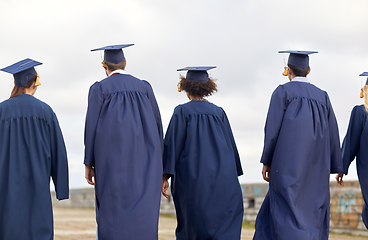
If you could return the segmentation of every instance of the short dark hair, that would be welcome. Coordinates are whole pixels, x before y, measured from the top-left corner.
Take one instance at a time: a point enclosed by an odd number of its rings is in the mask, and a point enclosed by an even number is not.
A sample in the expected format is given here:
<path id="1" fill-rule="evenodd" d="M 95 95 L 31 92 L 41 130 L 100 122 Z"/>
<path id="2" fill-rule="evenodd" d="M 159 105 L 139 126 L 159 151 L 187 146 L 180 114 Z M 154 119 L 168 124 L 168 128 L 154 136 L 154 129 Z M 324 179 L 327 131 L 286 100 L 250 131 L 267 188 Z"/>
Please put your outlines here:
<path id="1" fill-rule="evenodd" d="M 202 82 L 190 80 L 187 80 L 184 76 L 180 76 L 181 81 L 180 82 L 180 88 L 188 93 L 189 95 L 194 96 L 198 96 L 203 97 L 212 95 L 215 92 L 217 92 L 217 86 L 213 79 L 210 76 L 208 81 L 206 82 Z"/>
<path id="2" fill-rule="evenodd" d="M 125 59 L 119 63 L 115 64 L 110 62 L 104 61 L 103 60 L 103 64 L 104 62 L 110 71 L 114 71 L 118 69 L 122 69 L 124 70 L 126 66 L 126 59 Z"/>
<path id="3" fill-rule="evenodd" d="M 290 64 L 288 64 L 288 67 L 291 69 L 295 76 L 304 77 L 306 77 L 308 73 L 309 69 L 309 67 L 305 68 L 301 68 Z"/>

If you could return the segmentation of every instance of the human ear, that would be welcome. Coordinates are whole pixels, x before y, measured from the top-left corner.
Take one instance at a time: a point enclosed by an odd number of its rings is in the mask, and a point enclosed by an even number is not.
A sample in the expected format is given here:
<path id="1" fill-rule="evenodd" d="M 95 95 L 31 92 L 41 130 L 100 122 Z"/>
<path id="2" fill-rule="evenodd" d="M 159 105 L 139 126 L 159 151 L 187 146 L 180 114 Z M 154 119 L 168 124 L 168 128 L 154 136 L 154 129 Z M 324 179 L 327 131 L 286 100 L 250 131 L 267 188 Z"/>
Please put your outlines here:
<path id="1" fill-rule="evenodd" d="M 311 67 L 309 67 L 309 69 L 307 73 L 307 75 L 310 73 L 311 69 Z"/>

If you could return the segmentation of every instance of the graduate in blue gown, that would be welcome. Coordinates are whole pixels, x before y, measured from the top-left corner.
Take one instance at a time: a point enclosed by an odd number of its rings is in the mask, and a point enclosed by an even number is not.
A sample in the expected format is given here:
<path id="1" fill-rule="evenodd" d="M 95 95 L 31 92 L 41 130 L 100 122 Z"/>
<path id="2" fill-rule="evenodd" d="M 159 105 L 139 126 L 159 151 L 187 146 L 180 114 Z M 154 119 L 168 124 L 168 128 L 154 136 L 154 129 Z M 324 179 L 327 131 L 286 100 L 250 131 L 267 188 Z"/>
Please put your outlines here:
<path id="1" fill-rule="evenodd" d="M 61 200 L 69 198 L 68 175 L 68 166 L 66 150 L 62 134 L 56 116 L 51 107 L 33 96 L 40 84 L 34 67 L 42 63 L 29 59 L 25 59 L 1 70 L 14 75 L 15 85 L 9 99 L 0 103 L 0 240 L 16 240 L 20 239 L 35 240 L 53 240 L 53 222 L 52 205 L 50 193 L 50 176 L 53 180 L 57 199 Z"/>
<path id="2" fill-rule="evenodd" d="M 171 178 L 171 190 L 174 200 L 177 218 L 176 239 L 181 240 L 235 240 L 240 238 L 243 215 L 243 199 L 238 177 L 243 174 L 238 152 L 229 122 L 223 109 L 207 101 L 203 98 L 210 95 L 218 88 L 206 71 L 214 67 L 191 67 L 178 70 L 188 70 L 186 78 L 182 76 L 179 85 L 179 91 L 184 90 L 191 101 L 176 107 L 166 133 L 164 143 L 164 156 L 163 161 L 164 169 L 162 194 L 168 198 L 166 191 L 169 185 L 167 179 Z"/>
<path id="3" fill-rule="evenodd" d="M 153 240 L 158 239 L 158 224 L 161 188 L 162 184 L 162 160 L 163 138 L 161 119 L 159 109 L 151 86 L 147 81 L 139 79 L 124 71 L 126 62 L 122 49 L 134 44 L 116 45 L 92 50 L 104 50 L 104 59 L 102 63 L 108 77 L 92 85 L 89 90 L 85 129 L 85 157 L 84 162 L 86 170 L 86 178 L 89 183 L 95 185 L 96 203 L 96 218 L 98 226 L 98 240 L 105 240 L 126 239 Z"/>
<path id="4" fill-rule="evenodd" d="M 303 240 L 327 240 L 329 232 L 330 202 L 330 194 L 329 189 L 330 173 L 342 173 L 342 165 L 339 136 L 337 122 L 327 93 L 310 83 L 307 77 L 310 71 L 308 54 L 315 52 L 297 51 L 279 51 L 283 53 L 290 53 L 288 63 L 288 70 L 287 75 L 290 81 L 277 87 L 272 96 L 266 120 L 264 146 L 261 162 L 263 166 L 262 174 L 264 179 L 269 183 L 269 190 L 257 216 L 254 236 L 254 240 L 288 240 L 292 239 Z"/>
<path id="5" fill-rule="evenodd" d="M 342 185 L 343 174 L 347 175 L 349 167 L 352 161 L 356 158 L 356 163 L 358 176 L 364 201 L 362 213 L 362 218 L 365 225 L 368 230 L 368 210 L 367 206 L 368 196 L 368 131 L 368 116 L 367 112 L 368 108 L 368 78 L 366 84 L 362 89 L 361 97 L 365 96 L 364 97 L 364 104 L 355 106 L 352 111 L 349 124 L 346 135 L 343 142 L 342 149 L 343 169 L 343 173 L 340 173 L 337 177 L 338 182 Z M 368 76 L 368 72 L 364 72 L 359 76 Z"/>

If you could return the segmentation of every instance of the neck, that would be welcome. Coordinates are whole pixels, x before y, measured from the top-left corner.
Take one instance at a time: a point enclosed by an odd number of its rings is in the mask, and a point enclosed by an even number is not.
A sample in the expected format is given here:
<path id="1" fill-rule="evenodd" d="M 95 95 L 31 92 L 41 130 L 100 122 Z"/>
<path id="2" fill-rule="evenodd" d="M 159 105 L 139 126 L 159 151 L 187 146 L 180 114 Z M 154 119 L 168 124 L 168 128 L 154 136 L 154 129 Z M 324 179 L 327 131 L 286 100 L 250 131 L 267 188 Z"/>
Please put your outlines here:
<path id="1" fill-rule="evenodd" d="M 189 99 L 192 101 L 207 101 L 207 100 L 200 96 L 189 96 Z"/>
<path id="2" fill-rule="evenodd" d="M 106 71 L 106 75 L 109 76 L 111 76 L 113 72 L 114 73 L 118 72 L 121 71 L 119 72 L 124 71 L 125 73 L 125 69 L 117 69 L 112 71 L 108 69 Z"/>
<path id="3" fill-rule="evenodd" d="M 27 88 L 25 88 L 24 94 L 33 95 L 34 95 L 37 89 L 37 87 L 33 84 L 31 87 Z"/>
<path id="4" fill-rule="evenodd" d="M 35 93 L 35 91 L 25 91 L 24 95 L 25 94 L 32 95 L 32 97 Z"/>

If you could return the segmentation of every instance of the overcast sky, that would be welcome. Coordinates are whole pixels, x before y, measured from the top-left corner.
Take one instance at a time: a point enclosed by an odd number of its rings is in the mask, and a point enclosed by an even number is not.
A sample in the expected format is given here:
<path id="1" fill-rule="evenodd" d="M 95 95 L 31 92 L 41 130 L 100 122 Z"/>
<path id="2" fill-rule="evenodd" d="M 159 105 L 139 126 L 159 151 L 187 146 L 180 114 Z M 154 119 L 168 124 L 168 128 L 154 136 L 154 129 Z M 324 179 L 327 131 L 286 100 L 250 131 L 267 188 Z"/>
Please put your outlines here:
<path id="1" fill-rule="evenodd" d="M 154 89 L 161 112 L 163 125 L 166 129 L 175 106 L 187 101 L 185 94 L 176 92 L 180 73 L 176 69 L 188 66 L 218 66 L 209 72 L 217 81 L 219 91 L 208 100 L 224 108 L 229 118 L 241 157 L 244 174 L 240 179 L 241 183 L 262 182 L 260 158 L 263 146 L 263 130 L 271 94 L 278 85 L 287 82 L 287 78 L 281 75 L 287 55 L 276 53 L 280 50 L 310 50 L 320 52 L 310 56 L 311 73 L 308 77 L 312 83 L 328 92 L 338 121 L 341 141 L 346 132 L 351 110 L 354 106 L 363 102 L 359 97 L 361 82 L 365 83 L 365 78 L 358 75 L 368 70 L 368 13 L 368 0 L 311 0 L 305 1 L 281 0 L 189 0 L 185 1 L 165 0 L 65 0 L 61 1 L 47 0 L 1 0 L 0 21 L 0 69 L 26 58 L 30 58 L 44 63 L 37 67 L 42 85 L 34 96 L 50 105 L 57 115 L 64 135 L 68 153 L 71 188 L 87 187 L 84 177 L 83 154 L 84 147 L 83 143 L 84 123 L 89 86 L 105 77 L 101 64 L 102 54 L 89 50 L 107 45 L 135 43 L 124 51 L 127 61 L 127 72 L 150 82 Z M 1 71 L 0 101 L 7 99 L 13 86 L 13 76 Z M 357 180 L 354 162 L 346 179 Z"/>

